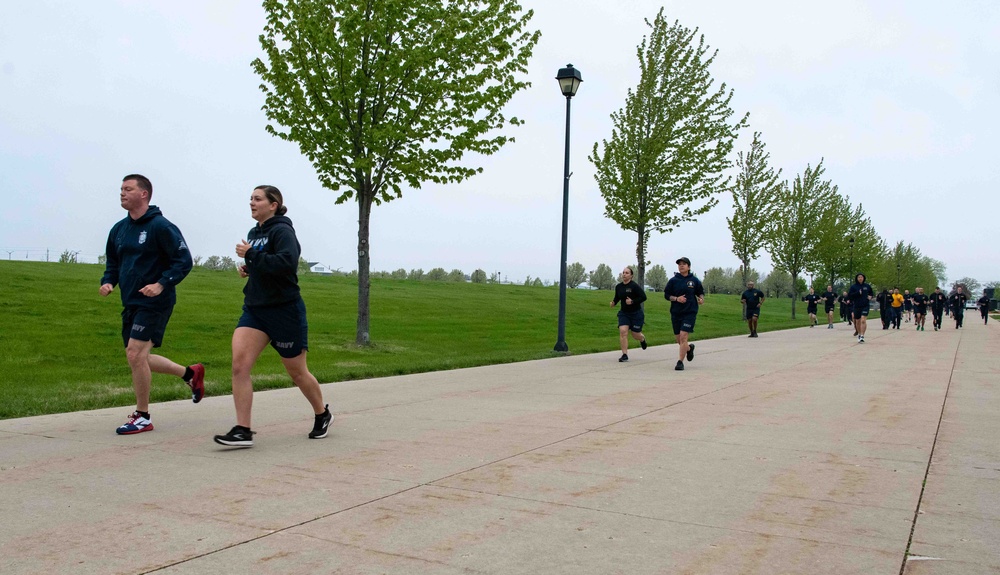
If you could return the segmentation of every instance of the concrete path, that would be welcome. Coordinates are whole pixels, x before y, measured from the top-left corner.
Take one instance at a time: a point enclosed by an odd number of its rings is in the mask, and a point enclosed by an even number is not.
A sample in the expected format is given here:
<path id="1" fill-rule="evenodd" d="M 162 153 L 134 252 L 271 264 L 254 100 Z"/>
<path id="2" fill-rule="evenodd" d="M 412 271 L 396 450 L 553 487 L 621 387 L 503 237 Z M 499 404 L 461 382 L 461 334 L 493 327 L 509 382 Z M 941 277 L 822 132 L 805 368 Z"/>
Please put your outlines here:
<path id="1" fill-rule="evenodd" d="M 697 355 L 684 372 L 675 372 L 676 345 L 631 351 L 632 362 L 619 365 L 616 352 L 323 386 L 337 417 L 326 440 L 307 440 L 312 414 L 296 389 L 258 393 L 254 402 L 255 448 L 225 449 L 210 440 L 234 423 L 230 397 L 154 405 L 155 431 L 123 438 L 113 432 L 130 410 L 122 408 L 0 421 L 0 574 L 396 573 L 583 574 L 947 574 L 1000 573 L 1000 324 L 983 325 L 970 313 L 963 331 L 948 320 L 942 332 L 887 331 L 875 323 L 860 346 L 846 324 L 697 342 Z M 618 339 L 609 323 L 609 347 Z"/>

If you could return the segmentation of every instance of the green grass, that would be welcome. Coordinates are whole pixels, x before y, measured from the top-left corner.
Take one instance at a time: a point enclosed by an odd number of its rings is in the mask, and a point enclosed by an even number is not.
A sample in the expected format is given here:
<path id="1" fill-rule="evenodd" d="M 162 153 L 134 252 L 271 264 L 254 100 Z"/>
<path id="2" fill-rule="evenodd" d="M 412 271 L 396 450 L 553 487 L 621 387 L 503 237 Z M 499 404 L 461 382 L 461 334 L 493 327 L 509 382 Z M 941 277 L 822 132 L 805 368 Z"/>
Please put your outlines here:
<path id="1" fill-rule="evenodd" d="M 322 383 L 553 357 L 557 332 L 558 292 L 557 288 L 386 280 L 374 280 L 371 291 L 371 347 L 355 346 L 357 286 L 350 278 L 303 275 L 300 281 L 309 319 L 310 369 Z M 135 404 L 121 340 L 120 299 L 117 290 L 105 299 L 98 294 L 102 265 L 0 261 L 0 301 L 4 302 L 0 332 L 0 419 Z M 231 335 L 241 311 L 243 281 L 234 273 L 195 269 L 178 288 L 178 300 L 160 352 L 180 364 L 202 363 L 207 367 L 206 386 L 208 395 L 230 394 Z M 568 290 L 566 336 L 572 354 L 617 350 L 617 322 L 608 291 Z M 693 341 L 746 333 L 738 296 L 710 295 L 699 315 Z M 666 303 L 660 293 L 650 293 L 644 331 L 652 345 L 674 342 Z M 790 299 L 766 302 L 760 332 L 808 325 L 804 304 L 797 305 L 798 319 L 790 319 Z M 255 390 L 291 387 L 275 352 L 267 349 L 254 368 Z M 154 374 L 152 402 L 189 398 L 189 390 L 177 378 Z"/>

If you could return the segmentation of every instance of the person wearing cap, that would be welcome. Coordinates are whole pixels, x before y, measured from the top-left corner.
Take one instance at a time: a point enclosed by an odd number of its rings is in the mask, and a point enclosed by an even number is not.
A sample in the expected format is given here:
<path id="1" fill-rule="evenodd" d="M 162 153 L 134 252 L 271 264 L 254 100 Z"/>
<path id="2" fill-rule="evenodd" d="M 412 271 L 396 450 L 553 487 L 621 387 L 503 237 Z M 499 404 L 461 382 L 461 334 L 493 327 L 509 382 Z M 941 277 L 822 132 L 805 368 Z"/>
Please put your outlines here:
<path id="1" fill-rule="evenodd" d="M 741 297 L 741 301 L 746 307 L 746 311 L 745 315 L 750 331 L 750 338 L 757 338 L 757 326 L 762 304 L 765 298 L 765 294 L 754 287 L 754 283 L 752 280 L 747 282 L 747 290 L 742 293 Z"/>
<path id="2" fill-rule="evenodd" d="M 678 266 L 678 272 L 668 282 L 664 290 L 664 297 L 671 302 L 670 312 L 674 332 L 679 348 L 679 358 L 674 370 L 683 370 L 685 357 L 690 363 L 694 357 L 695 346 L 688 342 L 690 334 L 694 332 L 694 327 L 699 305 L 704 304 L 704 289 L 702 283 L 690 271 L 690 260 L 686 257 L 682 257 L 675 261 Z"/>
<path id="3" fill-rule="evenodd" d="M 858 343 L 865 343 L 866 319 L 869 313 L 871 300 L 874 296 L 872 286 L 866 282 L 866 276 L 862 273 L 858 273 L 855 277 L 855 282 L 849 289 L 848 296 L 853 306 L 853 314 L 858 341 Z"/>
<path id="4" fill-rule="evenodd" d="M 619 341 L 622 352 L 619 362 L 628 362 L 628 334 L 630 330 L 634 339 L 638 340 L 643 351 L 648 347 L 642 329 L 644 322 L 644 315 L 642 304 L 647 298 L 645 292 L 637 283 L 632 280 L 634 274 L 630 267 L 626 267 L 622 272 L 622 280 L 615 288 L 615 296 L 609 305 L 613 307 L 621 301 L 621 309 L 618 313 Z"/>

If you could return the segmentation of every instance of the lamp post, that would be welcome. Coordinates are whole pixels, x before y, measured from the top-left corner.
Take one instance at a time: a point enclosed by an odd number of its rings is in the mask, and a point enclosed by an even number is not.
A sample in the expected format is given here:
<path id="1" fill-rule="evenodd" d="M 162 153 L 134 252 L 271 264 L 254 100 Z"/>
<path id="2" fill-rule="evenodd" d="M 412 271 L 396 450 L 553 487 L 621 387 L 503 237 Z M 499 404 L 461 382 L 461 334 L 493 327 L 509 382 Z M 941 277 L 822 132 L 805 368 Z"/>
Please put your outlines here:
<path id="1" fill-rule="evenodd" d="M 897 278 L 896 287 L 898 287 L 900 282 L 900 277 L 901 265 L 898 261 L 896 266 L 897 272 Z"/>
<path id="2" fill-rule="evenodd" d="M 855 239 L 853 236 L 849 238 L 850 252 L 850 256 L 849 267 L 851 271 L 851 279 L 848 285 L 852 285 L 855 283 L 856 279 L 853 266 L 853 250 Z"/>
<path id="3" fill-rule="evenodd" d="M 555 344 L 554 351 L 561 352 L 568 352 L 568 346 L 565 339 L 567 251 L 568 213 L 570 168 L 570 125 L 571 99 L 576 93 L 582 80 L 581 73 L 570 64 L 559 70 L 556 77 L 562 93 L 566 99 L 565 157 L 564 162 L 564 174 L 561 247 L 559 311 L 557 344 Z"/>

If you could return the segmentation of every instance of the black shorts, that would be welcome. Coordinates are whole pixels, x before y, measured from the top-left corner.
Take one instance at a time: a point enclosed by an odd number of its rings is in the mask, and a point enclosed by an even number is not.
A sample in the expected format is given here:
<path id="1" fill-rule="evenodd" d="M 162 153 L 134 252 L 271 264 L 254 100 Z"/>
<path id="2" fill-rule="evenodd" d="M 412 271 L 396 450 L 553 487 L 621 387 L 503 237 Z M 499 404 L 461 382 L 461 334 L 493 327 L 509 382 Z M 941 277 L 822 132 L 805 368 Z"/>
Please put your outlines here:
<path id="1" fill-rule="evenodd" d="M 751 317 L 759 317 L 760 315 L 761 309 L 758 305 L 757 307 L 748 307 L 746 312 L 748 320 Z"/>
<path id="2" fill-rule="evenodd" d="M 913 307 L 911 302 L 909 301 L 904 301 L 904 307 L 905 311 L 911 311 Z"/>
<path id="3" fill-rule="evenodd" d="M 861 317 L 865 317 L 869 315 L 870 309 L 870 305 L 865 305 L 863 306 L 858 306 L 854 307 L 853 312 L 853 317 L 857 318 Z"/>
<path id="4" fill-rule="evenodd" d="M 816 315 L 817 313 L 817 307 L 814 305 L 809 305 L 811 306 L 807 306 L 807 314 Z"/>
<path id="5" fill-rule="evenodd" d="M 825 312 L 828 314 L 833 312 L 835 308 L 835 307 L 831 305 L 827 305 L 826 307 L 825 305 Z"/>
<path id="6" fill-rule="evenodd" d="M 638 333 L 641 332 L 644 322 L 644 313 L 641 309 L 635 312 L 630 312 L 618 311 L 618 326 L 629 326 L 630 331 Z"/>
<path id="7" fill-rule="evenodd" d="M 693 333 L 696 319 L 697 313 L 689 313 L 679 315 L 671 314 L 671 318 L 674 334 L 678 335 L 682 332 Z"/>
<path id="8" fill-rule="evenodd" d="M 926 306 L 917 306 L 913 309 L 915 309 L 915 314 L 920 315 L 926 315 L 927 311 Z"/>
<path id="9" fill-rule="evenodd" d="M 259 307 L 249 308 L 243 305 L 243 313 L 238 322 L 237 327 L 248 327 L 262 332 L 269 336 L 271 345 L 281 357 L 288 359 L 298 357 L 304 350 L 308 350 L 306 311 L 303 300 L 296 301 L 272 307 Z"/>
<path id="10" fill-rule="evenodd" d="M 155 309 L 135 307 L 125 307 L 121 313 L 122 321 L 122 334 L 123 342 L 126 348 L 130 339 L 141 341 L 152 341 L 154 349 L 161 346 L 167 324 L 172 313 L 173 305 L 165 309 Z"/>

